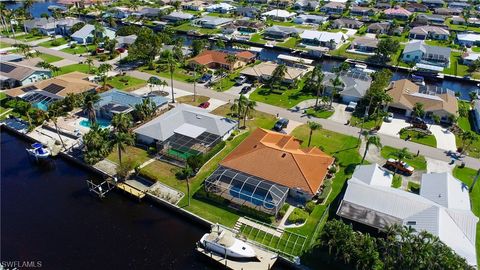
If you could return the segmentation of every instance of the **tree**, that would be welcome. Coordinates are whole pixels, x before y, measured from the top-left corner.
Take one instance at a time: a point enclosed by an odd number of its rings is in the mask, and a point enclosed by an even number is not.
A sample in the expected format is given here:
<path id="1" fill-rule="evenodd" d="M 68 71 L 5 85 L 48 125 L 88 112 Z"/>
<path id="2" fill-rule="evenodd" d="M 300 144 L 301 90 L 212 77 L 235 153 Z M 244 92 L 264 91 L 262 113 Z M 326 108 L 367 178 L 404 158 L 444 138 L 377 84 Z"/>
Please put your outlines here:
<path id="1" fill-rule="evenodd" d="M 268 86 L 269 84 L 270 91 L 273 91 L 273 87 L 277 84 L 276 83 L 283 81 L 286 73 L 287 73 L 287 69 L 286 65 L 282 64 L 280 64 L 274 69 L 268 81 Z"/>
<path id="2" fill-rule="evenodd" d="M 93 59 L 91 57 L 87 57 L 87 60 L 86 58 L 85 62 L 88 66 L 88 72 L 90 75 L 91 71 L 91 68 L 93 64 Z"/>
<path id="3" fill-rule="evenodd" d="M 170 79 L 171 93 L 172 103 L 175 103 L 174 90 L 173 75 L 177 67 L 177 62 L 173 55 L 172 51 L 170 50 L 164 50 L 160 56 L 160 66 L 166 68 L 166 69 L 170 74 Z"/>
<path id="4" fill-rule="evenodd" d="M 116 132 L 128 133 L 130 128 L 132 124 L 132 118 L 130 114 L 120 113 L 116 114 L 115 114 L 112 119 L 111 124 Z"/>
<path id="5" fill-rule="evenodd" d="M 119 164 L 122 165 L 122 152 L 126 151 L 125 150 L 125 146 L 128 145 L 132 145 L 134 142 L 133 136 L 131 134 L 122 132 L 115 132 L 113 138 L 113 144 L 117 146 L 118 154 Z"/>
<path id="6" fill-rule="evenodd" d="M 94 164 L 102 159 L 111 152 L 113 145 L 111 142 L 111 135 L 109 129 L 102 129 L 97 123 L 93 123 L 90 128 L 89 132 L 83 136 L 84 150 L 85 151 L 84 155 L 84 159 L 86 163 L 90 164 Z"/>
<path id="7" fill-rule="evenodd" d="M 423 118 L 423 117 L 425 114 L 424 106 L 423 103 L 417 103 L 419 102 L 415 103 L 412 111 L 413 115 L 417 117 Z"/>
<path id="8" fill-rule="evenodd" d="M 152 77 L 149 77 L 148 81 L 147 81 L 149 85 L 150 89 L 150 92 L 152 92 L 152 90 L 153 86 L 157 86 L 160 85 L 161 81 L 158 77 L 154 76 L 150 76 Z"/>
<path id="9" fill-rule="evenodd" d="M 105 29 L 102 25 L 98 23 L 94 23 L 93 39 L 92 42 L 94 45 L 98 45 L 101 41 L 102 36 L 103 37 L 105 30 Z"/>
<path id="10" fill-rule="evenodd" d="M 478 93 L 474 91 L 470 91 L 469 94 L 470 101 L 472 102 L 478 99 L 479 97 L 478 98 Z"/>
<path id="11" fill-rule="evenodd" d="M 154 69 L 154 61 L 156 56 L 160 53 L 162 44 L 161 45 L 161 40 L 158 35 L 154 33 L 151 29 L 144 27 L 143 26 L 137 34 L 137 38 L 133 44 L 129 48 L 129 58 L 135 60 L 143 61 L 147 64 L 149 69 L 152 70 Z"/>
<path id="12" fill-rule="evenodd" d="M 231 112 L 237 116 L 238 120 L 238 128 L 240 128 L 241 119 L 245 110 L 246 105 L 247 107 L 248 102 L 248 98 L 246 97 L 242 94 L 240 94 L 239 98 L 234 100 L 234 101 L 230 109 Z"/>
<path id="13" fill-rule="evenodd" d="M 238 58 L 237 57 L 235 54 L 228 54 L 225 59 L 226 61 L 230 66 L 231 67 L 227 70 L 230 72 L 234 69 L 234 65 L 236 62 Z"/>
<path id="14" fill-rule="evenodd" d="M 397 162 L 401 162 L 400 163 L 405 159 L 409 159 L 412 158 L 412 154 L 410 153 L 406 147 L 397 150 L 393 152 L 392 153 L 391 155 L 396 158 Z M 394 176 L 396 175 L 398 171 L 398 167 L 396 167 L 394 173 L 393 177 Z"/>
<path id="15" fill-rule="evenodd" d="M 47 119 L 53 122 L 57 135 L 59 138 L 63 148 L 66 150 L 66 147 L 62 137 L 60 134 L 57 121 L 57 118 L 61 116 L 65 116 L 67 114 L 64 110 L 62 106 L 61 101 L 57 101 L 57 102 L 50 103 L 47 110 Z"/>
<path id="16" fill-rule="evenodd" d="M 466 130 L 468 131 L 462 131 L 460 135 L 461 143 L 462 141 L 461 151 L 461 155 L 462 155 L 468 150 L 471 145 L 479 139 L 477 134 L 470 130 Z"/>
<path id="17" fill-rule="evenodd" d="M 323 93 L 324 88 L 323 86 L 323 82 L 324 76 L 321 65 L 316 65 L 313 70 L 311 74 L 310 79 L 306 81 L 304 88 L 306 90 L 312 92 L 316 94 L 316 97 L 315 108 L 318 108 L 320 97 Z"/>
<path id="18" fill-rule="evenodd" d="M 370 145 L 373 145 L 380 149 L 382 146 L 380 138 L 377 136 L 368 136 L 368 133 L 365 133 L 366 137 L 366 144 L 364 154 L 362 158 L 361 164 L 363 164 L 364 161 L 369 150 Z"/>
<path id="19" fill-rule="evenodd" d="M 256 101 L 250 100 L 247 98 L 246 97 L 246 102 L 244 107 L 243 118 L 244 123 L 243 125 L 246 129 L 246 121 L 248 117 L 252 117 L 252 116 L 255 111 L 255 107 L 257 106 Z"/>
<path id="20" fill-rule="evenodd" d="M 223 87 L 223 82 L 222 78 L 226 75 L 228 71 L 224 68 L 222 67 L 217 69 L 216 69 L 214 73 L 219 79 L 218 80 L 220 88 L 221 90 Z"/>
<path id="21" fill-rule="evenodd" d="M 136 104 L 134 113 L 137 120 L 143 121 L 154 117 L 157 109 L 157 105 L 149 98 L 144 98 L 141 104 Z"/>
<path id="22" fill-rule="evenodd" d="M 188 200 L 187 205 L 188 207 L 190 204 L 190 190 L 189 179 L 193 172 L 189 165 L 187 163 L 184 168 L 182 168 L 181 172 L 182 174 L 185 178 L 187 186 L 187 196 Z"/>
<path id="23" fill-rule="evenodd" d="M 394 54 L 399 50 L 400 46 L 399 41 L 394 39 L 390 37 L 389 37 L 385 39 L 380 39 L 380 40 L 377 46 L 376 53 L 383 61 L 386 61 L 390 59 L 390 56 Z"/>
<path id="24" fill-rule="evenodd" d="M 306 146 L 310 147 L 312 136 L 314 131 L 322 128 L 322 125 L 319 123 L 312 121 L 308 121 L 308 125 L 310 130 L 308 142 L 308 145 Z"/>
<path id="25" fill-rule="evenodd" d="M 85 23 L 83 22 L 79 22 L 75 24 L 71 27 L 70 32 L 73 33 L 74 33 L 79 30 L 85 26 Z"/>
<path id="26" fill-rule="evenodd" d="M 112 70 L 113 68 L 113 66 L 107 63 L 102 63 L 98 68 L 97 73 L 100 78 L 102 82 L 102 88 L 106 90 L 106 86 L 108 78 L 108 72 Z"/>
<path id="27" fill-rule="evenodd" d="M 96 119 L 95 104 L 100 100 L 100 96 L 96 93 L 90 93 L 85 96 L 82 108 L 84 112 L 88 115 L 88 118 L 91 124 L 92 125 L 96 123 Z"/>
<path id="28" fill-rule="evenodd" d="M 192 51 L 192 56 L 196 56 L 202 52 L 205 49 L 206 45 L 206 41 L 202 39 L 196 39 L 194 40 L 193 40 L 191 45 Z"/>
<path id="29" fill-rule="evenodd" d="M 333 100 L 336 95 L 339 88 L 342 87 L 343 87 L 343 83 L 340 79 L 340 75 L 338 73 L 334 79 L 330 79 L 330 81 L 333 87 L 332 86 L 332 90 L 330 100 L 330 108 L 332 108 Z"/>
<path id="30" fill-rule="evenodd" d="M 438 125 L 440 124 L 441 120 L 439 116 L 435 114 L 432 115 L 433 122 L 431 126 L 429 127 L 431 128 L 433 124 L 434 123 Z"/>

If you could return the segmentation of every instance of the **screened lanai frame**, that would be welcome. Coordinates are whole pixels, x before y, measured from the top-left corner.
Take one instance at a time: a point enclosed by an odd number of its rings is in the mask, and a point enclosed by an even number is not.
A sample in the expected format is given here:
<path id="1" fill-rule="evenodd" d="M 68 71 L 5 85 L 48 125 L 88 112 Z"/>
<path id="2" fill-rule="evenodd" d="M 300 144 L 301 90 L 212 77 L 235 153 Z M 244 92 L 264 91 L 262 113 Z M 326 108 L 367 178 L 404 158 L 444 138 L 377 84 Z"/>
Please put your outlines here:
<path id="1" fill-rule="evenodd" d="M 232 169 L 221 166 L 211 174 L 205 181 L 205 188 L 207 192 L 214 193 L 240 205 L 244 205 L 269 214 L 276 215 L 283 205 L 288 195 L 289 188 L 281 185 L 276 184 L 258 177 L 254 176 Z"/>
<path id="2" fill-rule="evenodd" d="M 214 146 L 220 142 L 222 138 L 218 135 L 207 132 L 204 132 L 197 137 L 193 138 L 182 134 L 175 133 L 170 137 L 166 140 L 160 143 L 161 154 L 170 157 L 174 158 L 178 160 L 184 161 L 188 159 L 188 157 L 206 153 Z"/>

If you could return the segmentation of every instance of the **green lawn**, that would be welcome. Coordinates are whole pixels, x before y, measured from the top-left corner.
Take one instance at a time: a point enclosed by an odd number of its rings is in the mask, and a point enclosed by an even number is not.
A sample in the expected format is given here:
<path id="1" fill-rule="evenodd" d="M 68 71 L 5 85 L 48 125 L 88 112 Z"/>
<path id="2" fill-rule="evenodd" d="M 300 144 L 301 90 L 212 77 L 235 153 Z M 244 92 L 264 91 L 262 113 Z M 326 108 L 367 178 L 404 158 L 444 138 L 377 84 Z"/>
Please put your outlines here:
<path id="1" fill-rule="evenodd" d="M 405 140 L 409 134 L 410 136 L 410 141 L 421 144 L 437 148 L 437 144 L 435 136 L 431 135 L 425 135 L 422 133 L 416 131 L 410 130 L 406 130 L 400 133 L 400 138 Z"/>
<path id="2" fill-rule="evenodd" d="M 471 31 L 475 32 L 480 33 L 480 27 L 469 26 L 465 25 L 456 25 L 451 23 L 451 19 L 447 19 L 446 21 L 446 25 L 452 30 L 461 31 Z"/>
<path id="3" fill-rule="evenodd" d="M 132 164 L 139 165 L 140 165 L 149 160 L 150 158 L 147 152 L 147 151 L 144 150 L 140 148 L 133 146 L 126 146 L 125 150 L 122 154 L 122 163 L 125 161 L 130 161 L 134 163 Z M 115 146 L 113 150 L 107 157 L 107 159 L 113 162 L 118 164 L 118 150 Z"/>
<path id="4" fill-rule="evenodd" d="M 469 168 L 462 168 L 456 167 L 453 171 L 453 175 L 458 179 L 470 187 L 477 172 L 476 170 Z M 480 217 L 480 181 L 477 182 L 473 190 L 470 194 L 472 212 L 478 217 Z M 478 222 L 476 230 L 476 244 L 477 258 L 477 262 L 480 261 L 480 222 Z"/>
<path id="5" fill-rule="evenodd" d="M 182 68 L 177 68 L 173 74 L 173 79 L 176 80 L 184 82 L 193 82 L 193 76 L 189 74 L 187 70 Z M 147 68 L 149 67 L 144 66 L 139 69 L 141 71 L 145 72 L 165 78 L 169 80 L 170 78 L 170 73 L 162 70 L 158 73 L 156 69 L 151 70 Z M 196 76 L 199 77 L 199 75 Z"/>
<path id="6" fill-rule="evenodd" d="M 480 47 L 476 46 L 473 46 L 472 49 L 473 52 L 480 52 Z"/>
<path id="7" fill-rule="evenodd" d="M 198 32 L 202 34 L 207 34 L 207 35 L 220 33 L 222 31 L 219 29 L 213 29 L 201 28 L 193 26 L 192 26 L 190 22 L 187 22 L 187 23 L 174 27 L 175 30 L 188 32 L 193 30 Z"/>
<path id="8" fill-rule="evenodd" d="M 48 63 L 51 63 L 59 61 L 63 59 L 63 58 L 56 56 L 48 54 L 41 53 L 39 56 L 42 60 Z"/>
<path id="9" fill-rule="evenodd" d="M 347 52 L 346 51 L 350 46 L 350 42 L 349 42 L 343 45 L 339 48 L 330 52 L 331 55 L 342 56 L 350 59 L 365 60 L 370 56 L 366 55 L 358 54 Z"/>
<path id="10" fill-rule="evenodd" d="M 267 42 L 267 41 L 263 39 L 262 35 L 259 33 L 254 33 L 256 34 L 252 34 L 250 40 L 252 42 L 262 44 L 266 44 Z"/>
<path id="11" fill-rule="evenodd" d="M 110 77 L 107 82 L 110 85 L 115 88 L 126 91 L 132 91 L 144 86 L 148 83 L 144 80 L 128 76 L 113 76 L 115 77 Z"/>
<path id="12" fill-rule="evenodd" d="M 260 102 L 267 103 L 276 106 L 284 108 L 292 108 L 300 102 L 306 100 L 315 98 L 315 96 L 310 93 L 306 93 L 302 91 L 304 84 L 304 79 L 298 82 L 297 87 L 284 87 L 283 91 L 282 89 L 273 89 L 273 91 L 270 91 L 269 87 L 265 85 L 256 89 L 255 91 L 250 94 L 250 99 Z"/>
<path id="13" fill-rule="evenodd" d="M 415 168 L 417 170 L 426 170 L 427 166 L 424 156 L 420 155 L 416 158 L 416 153 L 411 153 L 413 158 L 409 159 L 405 159 L 404 161 Z M 381 154 L 383 158 L 387 159 L 390 158 L 396 158 L 391 154 L 395 152 L 399 150 L 399 149 L 388 146 L 384 146 L 381 150 Z"/>
<path id="14" fill-rule="evenodd" d="M 74 64 L 66 66 L 60 68 L 60 72 L 57 74 L 60 75 L 72 72 L 77 71 L 85 73 L 88 73 L 89 68 L 87 64 Z"/>
<path id="15" fill-rule="evenodd" d="M 341 134 L 327 130 L 321 129 L 313 133 L 311 145 L 319 147 L 329 154 L 335 157 L 337 162 L 340 166 L 340 168 L 333 179 L 331 192 L 327 199 L 325 204 L 316 206 L 304 225 L 298 228 L 292 228 L 287 230 L 309 237 L 307 243 L 310 243 L 310 240 L 316 235 L 311 235 L 327 207 L 338 195 L 341 191 L 346 181 L 351 175 L 355 166 L 359 164 L 361 160 L 361 156 L 358 152 L 358 143 L 357 138 Z M 293 130 L 292 135 L 303 141 L 302 146 L 306 147 L 307 145 L 310 131 L 307 125 L 302 125 Z M 330 209 L 333 211 L 337 209 Z"/>
<path id="16" fill-rule="evenodd" d="M 47 36 L 40 35 L 36 36 L 32 34 L 22 34 L 24 35 L 15 36 L 15 39 L 28 42 L 35 41 L 41 39 L 47 38 Z"/>
<path id="17" fill-rule="evenodd" d="M 377 124 L 378 122 L 380 126 L 384 122 L 380 120 L 377 121 L 374 119 L 367 118 L 363 124 L 363 128 L 367 130 L 370 130 L 375 128 Z M 353 126 L 361 128 L 363 119 L 362 117 L 358 117 L 354 115 L 352 115 L 350 119 L 350 125 Z"/>
<path id="18" fill-rule="evenodd" d="M 90 45 L 86 45 L 88 46 L 82 45 L 78 45 L 74 48 L 66 48 L 61 50 L 61 51 L 72 54 L 82 54 L 87 53 L 91 51 L 96 49 L 96 46 L 92 44 Z"/>
<path id="19" fill-rule="evenodd" d="M 267 129 L 271 129 L 276 121 L 277 121 L 276 117 L 270 114 L 265 113 L 257 111 L 255 111 L 252 116 L 253 119 L 249 120 L 247 120 L 246 124 L 249 130 L 253 130 L 259 127 Z M 211 113 L 227 117 L 231 117 L 231 113 L 230 108 L 233 105 L 229 104 L 225 104 L 212 111 Z M 243 125 L 243 119 L 241 124 Z"/>
<path id="20" fill-rule="evenodd" d="M 472 130 L 472 128 L 470 120 L 470 112 L 466 117 L 464 116 L 459 116 L 458 118 L 457 125 L 463 130 L 467 131 Z M 467 109 L 465 110 L 470 111 L 470 103 L 465 101 L 460 101 L 459 99 L 458 104 L 459 110 L 461 107 Z"/>
<path id="21" fill-rule="evenodd" d="M 283 47 L 290 48 L 292 49 L 296 47 L 297 43 L 297 39 L 293 37 L 291 37 L 289 38 L 283 42 L 275 44 L 278 46 Z"/>
<path id="22" fill-rule="evenodd" d="M 1 42 L 0 43 L 0 49 L 4 48 L 8 48 L 13 46 L 12 45 L 7 43 Z"/>
<path id="23" fill-rule="evenodd" d="M 459 116 L 457 124 L 462 130 L 467 131 L 473 131 L 472 129 L 473 119 L 470 119 L 474 116 L 470 113 L 469 112 L 467 117 Z M 471 145 L 467 152 L 468 155 L 475 158 L 480 158 L 480 139 L 479 139 Z M 468 102 L 464 101 L 460 101 L 459 103 L 459 107 L 466 106 L 470 109 L 470 105 Z M 456 143 L 459 148 L 462 144 L 462 142 L 459 136 L 456 133 Z"/>
<path id="24" fill-rule="evenodd" d="M 445 68 L 443 72 L 443 73 L 453 75 L 460 76 L 464 76 L 470 73 L 468 71 L 468 66 L 460 64 L 461 61 L 461 57 L 462 53 L 460 52 L 451 52 L 450 60 L 450 64 L 449 67 Z"/>
<path id="25" fill-rule="evenodd" d="M 68 43 L 68 42 L 65 38 L 61 37 L 63 38 L 59 38 L 43 42 L 37 45 L 48 48 L 60 46 Z"/>
<path id="26" fill-rule="evenodd" d="M 188 96 L 184 96 L 176 98 L 176 102 L 181 103 L 188 104 L 193 106 L 197 106 L 204 102 L 208 101 L 210 98 L 206 96 L 197 95 L 195 101 L 193 101 L 193 95 L 186 95 Z"/>
<path id="27" fill-rule="evenodd" d="M 425 43 L 432 46 L 446 47 L 450 47 L 452 44 L 453 43 L 449 40 L 425 40 Z"/>
<path id="28" fill-rule="evenodd" d="M 312 108 L 307 110 L 307 115 L 315 117 L 320 118 L 326 119 L 330 117 L 334 114 L 334 111 L 324 110 L 316 110 Z"/>

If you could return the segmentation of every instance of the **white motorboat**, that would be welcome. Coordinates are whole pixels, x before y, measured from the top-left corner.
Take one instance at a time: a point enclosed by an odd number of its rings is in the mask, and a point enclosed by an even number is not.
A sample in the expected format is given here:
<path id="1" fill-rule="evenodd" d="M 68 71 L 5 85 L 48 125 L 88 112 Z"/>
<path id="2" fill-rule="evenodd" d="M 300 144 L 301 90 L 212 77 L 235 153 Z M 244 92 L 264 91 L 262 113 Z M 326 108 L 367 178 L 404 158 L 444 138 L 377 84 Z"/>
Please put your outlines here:
<path id="1" fill-rule="evenodd" d="M 218 224 L 212 226 L 211 232 L 206 234 L 201 238 L 200 243 L 205 249 L 212 251 L 224 256 L 237 259 L 252 259 L 256 258 L 256 254 L 252 247 L 246 243 L 234 237 L 232 232 L 223 228 Z"/>
<path id="2" fill-rule="evenodd" d="M 50 150 L 47 147 L 40 143 L 35 143 L 30 146 L 33 148 L 26 149 L 29 154 L 29 155 L 33 156 L 38 159 L 43 159 L 48 158 L 51 154 Z"/>
<path id="3" fill-rule="evenodd" d="M 411 81 L 418 85 L 425 86 L 424 76 L 420 76 L 413 74 L 411 76 Z"/>

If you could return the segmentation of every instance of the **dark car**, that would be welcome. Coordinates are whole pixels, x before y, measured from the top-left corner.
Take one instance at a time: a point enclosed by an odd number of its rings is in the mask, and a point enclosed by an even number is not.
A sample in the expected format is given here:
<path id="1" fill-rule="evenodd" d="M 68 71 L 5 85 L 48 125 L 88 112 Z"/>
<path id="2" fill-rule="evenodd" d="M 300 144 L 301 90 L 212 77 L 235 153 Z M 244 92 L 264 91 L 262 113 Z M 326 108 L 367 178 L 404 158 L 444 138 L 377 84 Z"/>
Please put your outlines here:
<path id="1" fill-rule="evenodd" d="M 205 74 L 200 78 L 198 80 L 199 83 L 203 83 L 207 82 L 211 80 L 212 76 L 211 74 Z"/>
<path id="2" fill-rule="evenodd" d="M 278 120 L 275 124 L 273 128 L 274 130 L 279 132 L 283 130 L 285 128 L 287 128 L 289 121 L 289 120 L 285 118 L 282 118 Z"/>
<path id="3" fill-rule="evenodd" d="M 116 51 L 120 53 L 123 53 L 127 50 L 125 48 L 119 47 L 121 48 L 117 48 Z"/>
<path id="4" fill-rule="evenodd" d="M 424 129 L 424 130 L 428 129 L 427 125 L 423 119 L 419 117 L 414 117 L 411 119 L 411 123 L 414 128 Z"/>
<path id="5" fill-rule="evenodd" d="M 251 90 L 251 86 L 245 86 L 241 89 L 240 94 L 245 94 L 249 92 Z"/>
<path id="6" fill-rule="evenodd" d="M 205 109 L 209 107 L 210 105 L 210 103 L 208 102 L 205 102 L 201 103 L 198 107 Z"/>

